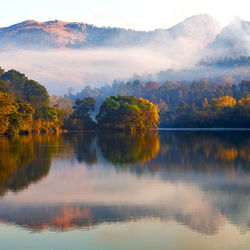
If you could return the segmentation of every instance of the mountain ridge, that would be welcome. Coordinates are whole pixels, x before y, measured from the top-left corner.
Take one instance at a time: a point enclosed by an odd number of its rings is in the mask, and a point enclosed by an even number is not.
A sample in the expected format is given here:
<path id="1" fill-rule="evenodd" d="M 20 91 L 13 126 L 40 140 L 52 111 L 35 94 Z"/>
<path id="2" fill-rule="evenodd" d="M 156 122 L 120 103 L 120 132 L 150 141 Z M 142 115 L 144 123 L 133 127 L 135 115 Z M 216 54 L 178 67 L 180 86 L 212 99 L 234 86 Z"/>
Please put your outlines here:
<path id="1" fill-rule="evenodd" d="M 7 47 L 30 48 L 36 47 L 39 48 L 63 48 L 61 47 L 72 48 L 98 47 L 109 46 L 107 47 L 129 46 L 139 46 L 157 42 L 163 44 L 168 41 L 183 38 L 191 39 L 200 41 L 202 47 L 215 39 L 216 35 L 220 32 L 220 27 L 218 22 L 210 16 L 205 14 L 201 14 L 188 18 L 172 27 L 168 29 L 156 29 L 152 31 L 138 31 L 124 28 L 98 27 L 92 24 L 88 24 L 79 22 L 67 22 L 55 20 L 54 21 L 40 22 L 33 20 L 27 20 L 17 24 L 12 25 L 8 27 L 0 28 L 0 41 L 3 46 Z"/>

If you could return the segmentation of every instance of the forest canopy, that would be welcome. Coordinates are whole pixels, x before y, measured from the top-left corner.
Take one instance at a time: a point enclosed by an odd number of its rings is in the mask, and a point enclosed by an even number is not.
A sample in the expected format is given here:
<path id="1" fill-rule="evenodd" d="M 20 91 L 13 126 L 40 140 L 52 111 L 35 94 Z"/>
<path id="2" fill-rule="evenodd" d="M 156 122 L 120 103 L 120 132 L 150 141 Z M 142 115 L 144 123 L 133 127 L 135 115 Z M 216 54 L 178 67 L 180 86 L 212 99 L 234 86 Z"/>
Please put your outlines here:
<path id="1" fill-rule="evenodd" d="M 74 95 L 70 94 L 63 97 L 49 95 L 45 87 L 15 70 L 10 70 L 6 72 L 0 68 L 0 135 L 7 135 L 37 133 L 53 132 L 57 133 L 63 129 L 72 131 L 95 130 L 113 130 L 144 131 L 161 127 L 196 128 L 225 127 L 250 128 L 250 81 L 243 80 L 239 82 L 230 76 L 225 76 L 221 81 L 205 79 L 197 82 L 178 82 L 168 81 L 161 83 L 151 81 L 145 82 L 137 80 L 127 82 L 115 81 L 112 85 L 108 85 L 97 88 L 86 87 L 80 92 Z"/>
<path id="2" fill-rule="evenodd" d="M 33 132 L 39 133 L 52 131 L 55 132 L 59 130 L 63 123 L 64 115 L 64 109 L 59 106 L 60 105 L 49 106 L 50 98 L 49 100 L 49 95 L 45 87 L 33 80 L 29 79 L 23 74 L 15 70 L 10 70 L 6 72 L 0 68 L 0 134 L 11 135 L 22 133 L 27 134 Z M 67 99 L 70 103 L 72 102 L 68 99 Z"/>
<path id="3" fill-rule="evenodd" d="M 78 98 L 93 97 L 96 101 L 96 111 L 102 106 L 103 101 L 111 95 L 122 95 L 133 96 L 137 98 L 141 97 L 148 100 L 159 107 L 160 127 L 237 127 L 241 127 L 250 128 L 250 109 L 249 105 L 250 97 L 250 81 L 243 80 L 238 83 L 230 76 L 226 76 L 221 81 L 213 80 L 204 80 L 197 82 L 177 82 L 167 81 L 161 84 L 152 81 L 146 82 L 138 80 L 131 82 L 115 81 L 112 85 L 108 85 L 97 88 L 86 87 L 81 91 L 74 95 L 71 94 L 67 95 L 73 102 Z"/>
<path id="4" fill-rule="evenodd" d="M 158 107 L 151 102 L 142 98 L 136 98 L 132 96 L 125 96 L 120 95 L 116 96 L 111 96 L 104 101 L 96 118 L 98 122 L 99 127 L 103 129 L 111 129 L 133 131 L 142 131 L 146 130 L 157 129 L 157 126 L 159 123 Z"/>

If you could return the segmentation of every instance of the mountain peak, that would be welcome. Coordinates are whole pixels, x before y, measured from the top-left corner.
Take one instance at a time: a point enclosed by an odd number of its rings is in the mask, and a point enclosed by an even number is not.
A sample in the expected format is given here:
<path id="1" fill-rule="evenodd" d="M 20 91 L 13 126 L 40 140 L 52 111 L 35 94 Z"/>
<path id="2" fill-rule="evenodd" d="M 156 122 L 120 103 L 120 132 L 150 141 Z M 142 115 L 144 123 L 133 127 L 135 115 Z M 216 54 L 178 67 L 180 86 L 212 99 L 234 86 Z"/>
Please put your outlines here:
<path id="1" fill-rule="evenodd" d="M 196 20 L 211 21 L 215 21 L 217 22 L 212 16 L 208 14 L 202 13 L 203 14 L 194 15 L 185 19 L 184 22 L 188 20 Z"/>
<path id="2" fill-rule="evenodd" d="M 181 34 L 191 37 L 195 36 L 196 37 L 198 36 L 201 41 L 205 41 L 205 39 L 208 43 L 213 41 L 217 35 L 221 30 L 220 24 L 211 16 L 207 14 L 199 14 L 201 15 L 197 15 L 187 18 L 187 19 L 171 28 L 170 31 L 172 32 L 173 36 L 177 36 Z"/>

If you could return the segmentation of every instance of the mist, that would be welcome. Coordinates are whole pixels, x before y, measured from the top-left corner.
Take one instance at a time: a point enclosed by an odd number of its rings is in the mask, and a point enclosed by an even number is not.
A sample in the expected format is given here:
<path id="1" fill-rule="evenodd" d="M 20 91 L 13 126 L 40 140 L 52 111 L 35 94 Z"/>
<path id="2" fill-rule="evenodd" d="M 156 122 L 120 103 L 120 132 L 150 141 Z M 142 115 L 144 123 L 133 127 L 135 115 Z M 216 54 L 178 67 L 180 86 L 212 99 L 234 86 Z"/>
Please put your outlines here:
<path id="1" fill-rule="evenodd" d="M 97 87 L 108 83 L 112 83 L 114 79 L 125 80 L 136 74 L 142 75 L 149 74 L 154 74 L 169 67 L 177 69 L 194 62 L 194 58 L 189 56 L 191 52 L 184 54 L 175 53 L 177 49 L 166 50 L 156 49 L 151 46 L 140 48 L 105 48 L 78 50 L 69 49 L 45 50 L 41 51 L 35 50 L 29 50 L 15 49 L 0 52 L 0 66 L 6 70 L 15 69 L 25 74 L 30 78 L 36 80 L 47 88 L 50 94 L 62 94 L 67 93 L 68 88 L 72 87 L 76 92 L 86 86 Z"/>
<path id="2" fill-rule="evenodd" d="M 30 49 L 28 45 L 24 48 L 3 48 L 0 51 L 0 66 L 6 70 L 15 69 L 25 74 L 30 78 L 35 80 L 46 87 L 50 94 L 62 95 L 67 93 L 69 88 L 73 89 L 75 93 L 87 86 L 93 87 L 99 87 L 107 84 L 111 84 L 115 80 L 121 80 L 126 81 L 130 79 L 135 75 L 140 77 L 141 80 L 147 79 L 150 74 L 151 79 L 161 83 L 168 80 L 173 81 L 193 81 L 211 77 L 216 78 L 234 74 L 239 76 L 242 75 L 245 80 L 249 79 L 249 70 L 234 69 L 234 73 L 230 68 L 227 72 L 224 68 L 214 67 L 197 67 L 199 61 L 206 57 L 215 59 L 226 56 L 236 57 L 241 55 L 248 56 L 250 52 L 250 38 L 248 33 L 249 27 L 249 22 L 243 22 L 240 20 L 235 20 L 232 24 L 225 28 L 218 34 L 219 28 L 212 29 L 211 33 L 208 37 L 203 34 L 197 33 L 191 34 L 182 30 L 176 29 L 174 33 L 170 31 L 159 30 L 149 33 L 139 33 L 138 37 L 135 37 L 135 32 L 123 32 L 108 42 L 109 46 L 75 49 L 66 48 L 42 49 Z M 142 46 L 140 39 L 146 39 Z M 175 33 L 182 34 L 175 37 Z"/>
<path id="3" fill-rule="evenodd" d="M 202 50 L 202 56 L 215 57 L 220 57 L 224 56 L 237 57 L 241 55 L 248 56 L 250 55 L 250 22 L 239 19 L 241 18 L 236 17 L 235 18 L 229 25 L 222 29 L 221 33 L 219 33 L 214 41 Z"/>

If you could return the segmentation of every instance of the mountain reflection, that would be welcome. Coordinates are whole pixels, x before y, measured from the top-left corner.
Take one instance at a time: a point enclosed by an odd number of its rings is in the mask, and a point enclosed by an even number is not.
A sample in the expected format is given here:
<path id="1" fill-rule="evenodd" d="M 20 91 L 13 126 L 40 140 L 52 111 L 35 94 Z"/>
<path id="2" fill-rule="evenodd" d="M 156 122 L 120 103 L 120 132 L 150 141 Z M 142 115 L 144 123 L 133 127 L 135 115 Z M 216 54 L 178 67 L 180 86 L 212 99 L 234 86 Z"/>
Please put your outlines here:
<path id="1" fill-rule="evenodd" d="M 36 231 L 51 230 L 57 230 L 66 231 L 78 228 L 83 228 L 87 229 L 105 222 L 122 222 L 134 220 L 138 220 L 142 218 L 154 218 L 158 217 L 165 221 L 173 219 L 182 224 L 187 225 L 194 230 L 206 234 L 211 235 L 217 232 L 221 226 L 223 226 L 225 222 L 225 217 L 219 210 L 208 207 L 205 211 L 189 214 L 185 214 L 171 213 L 164 208 L 160 208 L 156 209 L 148 207 L 136 206 L 104 206 L 78 205 L 70 204 L 53 207 L 31 207 L 14 209 L 12 208 L 9 210 L 1 208 L 0 209 L 1 220 L 17 224 Z"/>
<path id="2" fill-rule="evenodd" d="M 36 231 L 47 230 L 60 230 L 65 231 L 80 228 L 88 228 L 106 222 L 137 220 L 144 218 L 159 218 L 165 221 L 173 220 L 198 232 L 210 235 L 215 234 L 228 222 L 236 226 L 243 232 L 249 230 L 250 220 L 250 178 L 249 167 L 250 137 L 248 132 L 233 131 L 217 132 L 168 131 L 155 134 L 132 135 L 117 133 L 111 133 L 100 134 L 96 133 L 72 134 L 67 134 L 63 136 L 46 136 L 18 137 L 10 139 L 0 138 L 0 187 L 2 199 L 0 201 L 0 221 L 17 224 Z"/>

